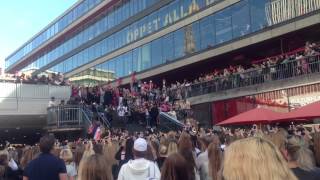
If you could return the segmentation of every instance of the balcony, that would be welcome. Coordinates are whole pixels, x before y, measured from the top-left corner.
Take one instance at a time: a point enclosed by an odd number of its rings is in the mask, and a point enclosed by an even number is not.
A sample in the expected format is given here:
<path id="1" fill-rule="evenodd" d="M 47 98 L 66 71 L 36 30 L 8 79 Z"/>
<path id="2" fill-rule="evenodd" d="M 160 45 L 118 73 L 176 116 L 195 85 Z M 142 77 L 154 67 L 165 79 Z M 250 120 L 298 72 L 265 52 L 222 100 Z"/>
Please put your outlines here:
<path id="1" fill-rule="evenodd" d="M 188 99 L 193 104 L 198 104 L 213 101 L 243 96 L 280 89 L 316 83 L 320 82 L 320 55 L 315 55 L 313 56 L 306 56 L 294 60 L 290 60 L 273 65 L 262 66 L 248 70 L 242 73 L 234 73 L 228 76 L 220 76 L 208 81 L 193 84 L 185 88 Z"/>

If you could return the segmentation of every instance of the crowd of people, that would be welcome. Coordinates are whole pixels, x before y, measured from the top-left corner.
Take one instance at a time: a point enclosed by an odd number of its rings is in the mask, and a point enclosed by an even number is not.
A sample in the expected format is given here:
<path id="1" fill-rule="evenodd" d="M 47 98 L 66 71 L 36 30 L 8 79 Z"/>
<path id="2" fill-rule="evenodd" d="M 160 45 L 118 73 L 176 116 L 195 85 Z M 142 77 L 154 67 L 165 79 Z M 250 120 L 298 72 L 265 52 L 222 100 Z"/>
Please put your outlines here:
<path id="1" fill-rule="evenodd" d="M 91 107 L 92 112 L 103 112 L 110 122 L 112 119 L 112 113 L 115 112 L 120 120 L 126 124 L 135 121 L 150 127 L 154 127 L 157 126 L 158 118 L 160 112 L 167 112 L 175 118 L 184 121 L 186 118 L 191 117 L 191 104 L 186 100 L 186 96 L 181 94 L 181 91 L 175 94 L 171 93 L 170 89 L 166 87 L 166 81 L 163 79 L 162 89 L 151 82 L 143 84 L 140 80 L 132 84 L 130 88 L 118 88 L 120 87 L 113 88 L 109 85 L 92 87 L 80 87 L 72 86 L 72 93 L 69 104 L 85 104 Z"/>
<path id="2" fill-rule="evenodd" d="M 253 62 L 250 66 L 245 67 L 241 65 L 234 66 L 230 65 L 230 66 L 221 70 L 216 69 L 212 72 L 202 75 L 198 78 L 193 80 L 190 87 L 188 94 L 192 96 L 201 94 L 201 93 L 209 91 L 214 92 L 221 90 L 223 90 L 245 86 L 262 83 L 273 80 L 277 80 L 291 77 L 305 74 L 319 72 L 320 70 L 320 62 L 319 57 L 320 53 L 320 49 L 318 45 L 314 43 L 306 42 L 305 47 L 299 49 L 295 51 L 280 55 Z"/>
<path id="3" fill-rule="evenodd" d="M 122 86 L 114 87 L 108 85 L 92 87 L 84 87 L 72 86 L 72 102 L 77 103 L 81 102 L 90 105 L 94 105 L 94 110 L 99 109 L 106 112 L 116 111 L 119 117 L 125 122 L 135 120 L 149 122 L 148 124 L 152 126 L 156 125 L 156 117 L 159 112 L 167 112 L 171 111 L 171 115 L 176 116 L 180 120 L 185 120 L 192 115 L 190 104 L 186 99 L 191 96 L 203 93 L 215 92 L 217 91 L 265 82 L 271 80 L 277 80 L 303 74 L 320 71 L 320 63 L 319 59 L 320 49 L 318 45 L 314 43 L 306 42 L 305 47 L 294 52 L 288 53 L 258 61 L 253 63 L 251 67 L 244 68 L 242 65 L 226 67 L 221 71 L 215 70 L 211 73 L 203 75 L 192 81 L 184 80 L 182 83 L 180 82 L 169 84 L 164 79 L 162 83 L 144 82 L 133 78 L 130 87 L 124 88 Z"/>
<path id="4" fill-rule="evenodd" d="M 64 79 L 64 75 L 60 73 L 48 73 L 44 74 L 34 75 L 22 73 L 20 74 L 4 74 L 0 76 L 0 82 L 10 82 L 14 83 L 33 84 L 48 84 L 52 85 L 63 86 L 70 85 L 70 83 L 65 77 Z"/>
<path id="5" fill-rule="evenodd" d="M 59 180 L 71 179 L 86 180 L 110 180 L 114 179 L 123 180 L 159 179 L 164 180 L 272 180 L 320 180 L 320 129 L 319 125 L 308 126 L 290 124 L 289 126 L 269 125 L 238 128 L 222 128 L 206 129 L 193 127 L 176 132 L 172 131 L 166 133 L 153 131 L 129 133 L 127 130 L 115 129 L 105 132 L 102 139 L 98 141 L 83 138 L 73 142 L 55 140 L 53 135 L 46 135 L 41 138 L 39 144 L 31 146 L 20 146 L 7 144 L 0 150 L 0 180 L 34 179 Z"/>

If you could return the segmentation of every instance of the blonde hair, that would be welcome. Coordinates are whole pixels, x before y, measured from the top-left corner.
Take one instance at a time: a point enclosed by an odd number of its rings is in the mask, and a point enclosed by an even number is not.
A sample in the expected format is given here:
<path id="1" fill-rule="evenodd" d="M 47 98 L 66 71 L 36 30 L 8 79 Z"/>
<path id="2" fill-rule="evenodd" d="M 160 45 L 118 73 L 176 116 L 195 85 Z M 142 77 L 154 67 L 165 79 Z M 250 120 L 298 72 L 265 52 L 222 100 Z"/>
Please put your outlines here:
<path id="1" fill-rule="evenodd" d="M 177 143 L 172 141 L 173 142 L 169 142 L 167 150 L 167 156 L 169 156 L 170 155 L 178 152 L 178 147 Z"/>
<path id="2" fill-rule="evenodd" d="M 299 167 L 304 170 L 309 171 L 313 170 L 315 168 L 315 164 L 313 152 L 308 148 L 308 146 L 303 139 L 297 136 L 293 136 L 287 140 L 286 149 L 290 157 L 290 161 L 296 161 Z"/>
<path id="3" fill-rule="evenodd" d="M 110 165 L 108 164 L 106 160 L 102 155 L 98 154 L 94 154 L 90 156 L 81 160 L 78 175 L 79 173 L 78 180 L 112 180 L 112 176 L 111 169 Z"/>
<path id="4" fill-rule="evenodd" d="M 85 151 L 83 153 L 82 159 L 84 159 L 96 153 L 94 152 L 93 148 L 93 145 L 91 141 L 90 140 L 88 144 L 86 144 L 85 149 Z"/>
<path id="5" fill-rule="evenodd" d="M 236 141 L 226 148 L 225 155 L 223 163 L 222 174 L 224 180 L 298 180 L 287 165 L 287 164 L 280 152 L 272 143 L 264 139 L 257 137 L 250 137 L 252 138 L 243 139 Z"/>
<path id="6" fill-rule="evenodd" d="M 71 150 L 69 149 L 64 149 L 60 151 L 60 158 L 63 160 L 67 163 L 69 163 L 73 162 L 73 154 Z"/>
<path id="7" fill-rule="evenodd" d="M 314 135 L 314 147 L 315 157 L 318 167 L 320 164 L 320 132 L 316 132 Z"/>
<path id="8" fill-rule="evenodd" d="M 271 141 L 279 150 L 284 150 L 285 148 L 285 143 L 287 138 L 285 134 L 279 131 L 280 132 L 274 133 L 272 133 L 267 136 L 267 139 Z"/>

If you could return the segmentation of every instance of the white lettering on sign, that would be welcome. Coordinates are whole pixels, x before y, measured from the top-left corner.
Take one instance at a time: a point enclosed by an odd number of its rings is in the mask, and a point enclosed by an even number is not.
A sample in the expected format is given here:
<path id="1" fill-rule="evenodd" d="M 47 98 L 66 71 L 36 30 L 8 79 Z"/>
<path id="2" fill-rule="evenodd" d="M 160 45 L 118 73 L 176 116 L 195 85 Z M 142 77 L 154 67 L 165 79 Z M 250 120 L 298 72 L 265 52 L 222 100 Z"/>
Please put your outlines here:
<path id="1" fill-rule="evenodd" d="M 166 14 L 160 18 L 160 17 L 153 19 L 151 19 L 147 22 L 143 24 L 138 27 L 135 27 L 127 32 L 127 43 L 129 43 L 141 38 L 158 30 L 159 30 L 160 26 L 165 27 L 172 24 L 185 17 L 195 12 L 199 11 L 199 6 L 195 0 L 194 0 L 189 4 L 187 10 L 182 4 L 181 6 L 174 9 Z M 208 6 L 216 1 L 217 0 L 206 0 L 206 6 Z M 162 22 L 162 24 L 159 23 Z"/>

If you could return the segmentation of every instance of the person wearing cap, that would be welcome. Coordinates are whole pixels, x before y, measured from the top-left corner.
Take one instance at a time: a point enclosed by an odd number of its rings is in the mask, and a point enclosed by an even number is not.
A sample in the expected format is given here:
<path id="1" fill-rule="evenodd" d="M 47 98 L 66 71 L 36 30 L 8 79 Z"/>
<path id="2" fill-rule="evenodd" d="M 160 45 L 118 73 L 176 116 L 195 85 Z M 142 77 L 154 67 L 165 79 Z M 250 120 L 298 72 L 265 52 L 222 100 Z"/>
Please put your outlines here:
<path id="1" fill-rule="evenodd" d="M 160 178 L 160 171 L 158 167 L 154 162 L 150 161 L 145 158 L 147 154 L 148 145 L 146 140 L 142 138 L 137 138 L 139 139 L 135 140 L 133 150 L 134 160 L 131 160 L 122 166 L 119 173 L 118 178 L 118 180 L 140 180 L 144 179 L 153 180 L 159 180 Z"/>

